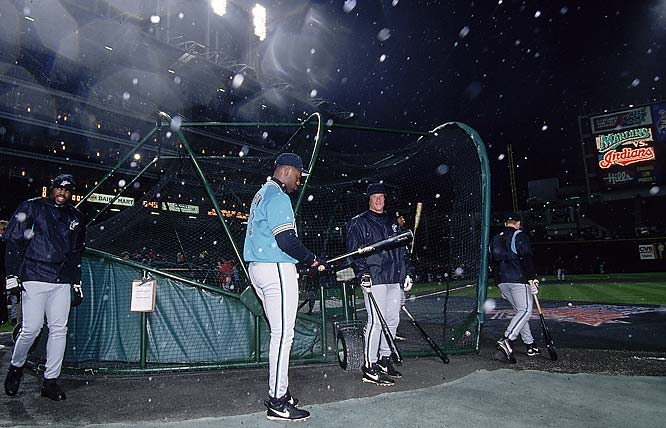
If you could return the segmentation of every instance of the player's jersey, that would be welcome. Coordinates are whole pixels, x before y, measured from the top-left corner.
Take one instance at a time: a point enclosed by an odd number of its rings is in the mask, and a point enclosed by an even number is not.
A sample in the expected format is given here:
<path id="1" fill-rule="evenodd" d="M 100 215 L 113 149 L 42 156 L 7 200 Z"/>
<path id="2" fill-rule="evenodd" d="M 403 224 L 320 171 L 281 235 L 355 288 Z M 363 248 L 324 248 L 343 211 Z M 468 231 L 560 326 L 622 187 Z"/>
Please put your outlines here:
<path id="1" fill-rule="evenodd" d="M 533 279 L 537 278 L 534 266 L 532 251 L 528 235 L 520 230 L 509 227 L 505 227 L 505 229 L 491 240 L 489 249 L 492 262 L 494 266 L 493 270 L 497 284 L 504 283 L 526 283 L 528 279 Z"/>
<path id="2" fill-rule="evenodd" d="M 280 233 L 292 229 L 296 233 L 295 217 L 289 196 L 285 193 L 277 180 L 271 177 L 267 181 L 255 195 L 251 205 L 244 244 L 243 257 L 246 262 L 280 262 L 297 263 L 298 261 L 281 250 L 278 246 L 275 236 Z"/>
<path id="3" fill-rule="evenodd" d="M 7 245 L 5 259 L 7 275 L 17 275 L 23 281 L 36 281 L 52 283 L 80 283 L 81 273 L 81 259 L 85 245 L 85 227 L 81 212 L 69 203 L 59 206 L 48 198 L 33 198 L 20 204 L 9 223 L 3 237 Z"/>

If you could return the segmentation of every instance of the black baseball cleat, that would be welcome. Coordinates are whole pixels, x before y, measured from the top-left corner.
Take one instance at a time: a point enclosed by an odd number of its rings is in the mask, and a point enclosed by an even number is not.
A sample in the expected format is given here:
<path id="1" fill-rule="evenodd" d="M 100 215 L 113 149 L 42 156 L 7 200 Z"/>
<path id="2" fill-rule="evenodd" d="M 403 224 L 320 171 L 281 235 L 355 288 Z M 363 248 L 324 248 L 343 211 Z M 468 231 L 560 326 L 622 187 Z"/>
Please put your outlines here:
<path id="1" fill-rule="evenodd" d="M 534 343 L 528 345 L 527 346 L 526 344 L 527 348 L 526 354 L 529 356 L 537 356 L 541 354 L 541 349 Z"/>
<path id="2" fill-rule="evenodd" d="M 9 368 L 4 384 L 6 395 L 10 396 L 14 396 L 17 394 L 20 384 L 23 372 L 23 367 L 17 367 L 10 364 Z"/>
<path id="3" fill-rule="evenodd" d="M 396 331 L 394 339 L 398 341 L 405 341 L 406 339 L 405 335 L 400 332 L 401 331 Z"/>
<path id="4" fill-rule="evenodd" d="M 516 362 L 510 342 L 508 338 L 502 338 L 496 342 L 496 348 L 503 353 L 507 360 L 511 364 L 515 364 Z"/>
<path id="5" fill-rule="evenodd" d="M 296 406 L 298 405 L 299 401 L 299 400 L 291 395 L 289 390 L 287 389 L 285 396 L 287 400 L 291 405 Z"/>
<path id="6" fill-rule="evenodd" d="M 61 388 L 57 383 L 57 379 L 44 379 L 44 381 L 41 390 L 41 396 L 46 397 L 52 400 L 57 401 L 62 401 L 66 399 L 66 396 L 64 392 Z"/>
<path id="7" fill-rule="evenodd" d="M 286 393 L 284 396 L 279 399 L 271 398 L 265 401 L 265 404 L 267 408 L 267 417 L 269 420 L 296 421 L 304 421 L 310 417 L 310 414 L 307 410 L 299 409 L 294 405 L 289 402 L 289 398 Z"/>
<path id="8" fill-rule="evenodd" d="M 363 374 L 362 378 L 363 382 L 373 383 L 382 386 L 393 386 L 396 382 L 392 379 L 379 368 L 378 364 L 374 363 L 370 368 L 364 366 L 362 369 Z"/>
<path id="9" fill-rule="evenodd" d="M 390 356 L 384 356 L 379 359 L 377 364 L 378 368 L 384 373 L 393 378 L 401 378 L 402 374 L 396 370 L 392 363 Z"/>

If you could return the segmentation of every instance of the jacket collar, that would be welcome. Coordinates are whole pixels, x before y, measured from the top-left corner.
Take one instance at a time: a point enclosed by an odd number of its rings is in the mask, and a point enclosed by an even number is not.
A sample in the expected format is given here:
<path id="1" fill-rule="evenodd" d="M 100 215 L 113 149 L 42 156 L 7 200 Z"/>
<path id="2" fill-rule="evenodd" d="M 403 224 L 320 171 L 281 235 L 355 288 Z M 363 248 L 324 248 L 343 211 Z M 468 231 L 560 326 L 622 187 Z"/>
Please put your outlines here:
<path id="1" fill-rule="evenodd" d="M 278 179 L 273 176 L 272 176 L 267 179 L 267 184 L 269 184 L 277 186 L 280 190 L 284 192 L 285 190 L 285 185 Z"/>

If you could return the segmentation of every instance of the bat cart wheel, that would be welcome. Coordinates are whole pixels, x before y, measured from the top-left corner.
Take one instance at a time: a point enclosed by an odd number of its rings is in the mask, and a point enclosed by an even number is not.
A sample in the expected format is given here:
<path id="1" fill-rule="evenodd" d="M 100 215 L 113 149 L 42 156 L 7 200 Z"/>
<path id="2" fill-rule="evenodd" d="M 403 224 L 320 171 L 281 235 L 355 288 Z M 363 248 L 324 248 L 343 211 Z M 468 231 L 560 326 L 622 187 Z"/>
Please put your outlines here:
<path id="1" fill-rule="evenodd" d="M 338 363 L 343 370 L 348 371 L 359 371 L 363 364 L 363 337 L 360 328 L 356 326 L 351 326 L 349 327 L 343 327 L 338 329 L 336 337 L 336 354 Z"/>

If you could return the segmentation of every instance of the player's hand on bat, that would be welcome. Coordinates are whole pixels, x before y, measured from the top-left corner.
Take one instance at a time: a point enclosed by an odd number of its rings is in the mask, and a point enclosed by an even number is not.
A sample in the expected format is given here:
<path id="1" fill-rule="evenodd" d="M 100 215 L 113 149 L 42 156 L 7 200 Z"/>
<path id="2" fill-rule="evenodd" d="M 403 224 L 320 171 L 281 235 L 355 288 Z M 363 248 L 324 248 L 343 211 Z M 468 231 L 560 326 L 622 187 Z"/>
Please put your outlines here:
<path id="1" fill-rule="evenodd" d="M 410 275 L 407 275 L 404 280 L 402 288 L 406 292 L 410 291 L 413 285 L 413 281 Z"/>
<path id="2" fill-rule="evenodd" d="M 537 295 L 539 291 L 539 281 L 536 279 L 532 279 L 534 280 L 528 280 L 529 288 L 530 286 L 530 291 L 532 295 Z"/>
<path id="3" fill-rule="evenodd" d="M 369 273 L 366 273 L 362 275 L 360 282 L 361 287 L 369 291 L 372 285 L 372 282 L 371 277 Z"/>
<path id="4" fill-rule="evenodd" d="M 320 259 L 316 256 L 315 257 L 313 262 L 310 266 L 312 269 L 316 269 L 317 271 L 322 272 L 326 269 L 326 266 L 325 261 Z"/>
<path id="5" fill-rule="evenodd" d="M 83 299 L 83 290 L 81 285 L 80 283 L 78 284 L 73 284 L 72 286 L 74 297 L 73 295 L 72 306 L 74 307 L 78 306 L 82 303 Z"/>
<path id="6" fill-rule="evenodd" d="M 10 295 L 19 296 L 24 289 L 21 281 L 17 276 L 13 275 L 6 276 L 6 290 Z"/>

